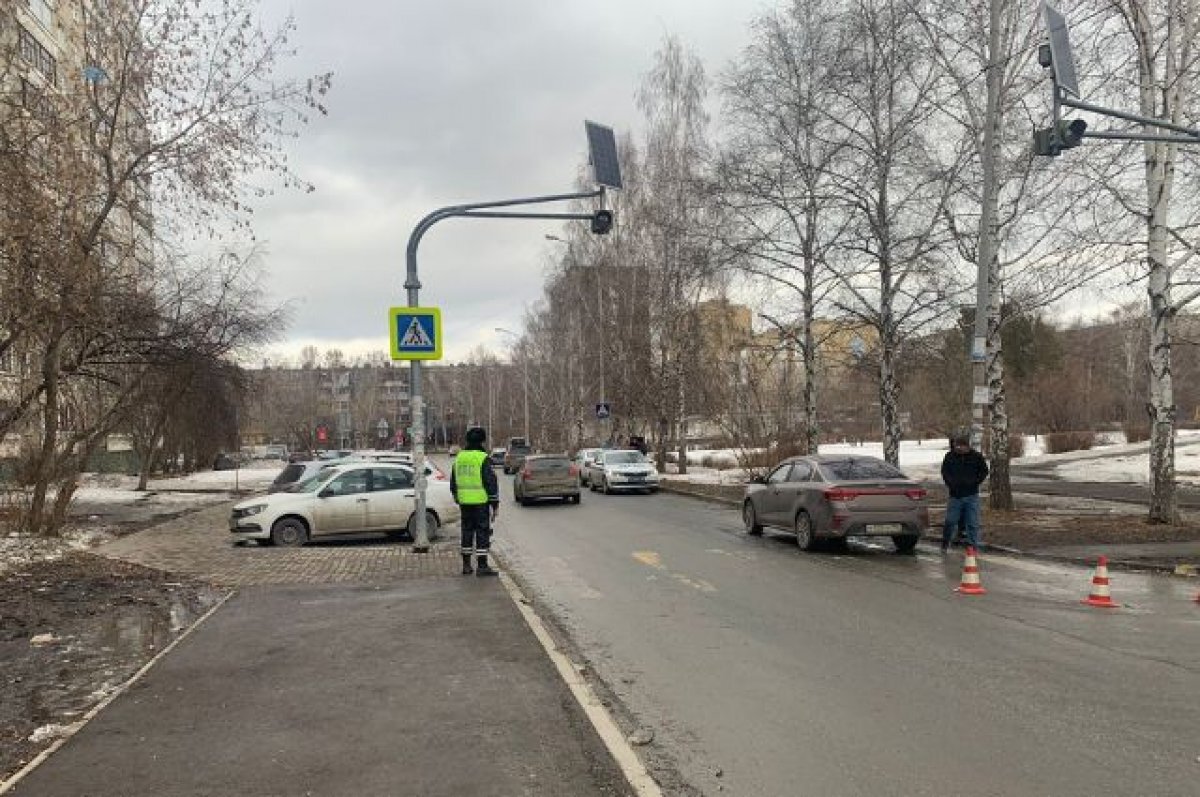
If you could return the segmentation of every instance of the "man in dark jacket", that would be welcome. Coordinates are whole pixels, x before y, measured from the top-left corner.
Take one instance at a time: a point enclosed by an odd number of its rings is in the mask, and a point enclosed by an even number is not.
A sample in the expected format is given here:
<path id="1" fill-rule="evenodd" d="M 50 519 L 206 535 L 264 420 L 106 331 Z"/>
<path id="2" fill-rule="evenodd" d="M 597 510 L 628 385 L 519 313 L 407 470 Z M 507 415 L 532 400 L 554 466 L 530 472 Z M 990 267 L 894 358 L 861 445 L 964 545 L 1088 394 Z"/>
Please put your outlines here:
<path id="1" fill-rule="evenodd" d="M 941 550 L 947 551 L 954 533 L 962 519 L 969 544 L 978 548 L 980 542 L 980 514 L 979 487 L 990 473 L 987 464 L 981 453 L 971 448 L 969 437 L 964 434 L 956 434 L 951 440 L 951 448 L 944 457 L 940 472 L 949 493 L 944 523 Z"/>
<path id="2" fill-rule="evenodd" d="M 450 487 L 456 502 L 460 505 L 462 533 L 461 539 L 462 569 L 463 576 L 473 573 L 471 561 L 472 555 L 476 555 L 477 565 L 474 571 L 477 576 L 494 576 L 499 572 L 489 566 L 488 559 L 492 531 L 490 525 L 498 515 L 499 499 L 498 482 L 489 460 L 486 448 L 486 432 L 481 427 L 471 427 L 466 434 L 466 446 L 456 456 L 451 475 Z"/>

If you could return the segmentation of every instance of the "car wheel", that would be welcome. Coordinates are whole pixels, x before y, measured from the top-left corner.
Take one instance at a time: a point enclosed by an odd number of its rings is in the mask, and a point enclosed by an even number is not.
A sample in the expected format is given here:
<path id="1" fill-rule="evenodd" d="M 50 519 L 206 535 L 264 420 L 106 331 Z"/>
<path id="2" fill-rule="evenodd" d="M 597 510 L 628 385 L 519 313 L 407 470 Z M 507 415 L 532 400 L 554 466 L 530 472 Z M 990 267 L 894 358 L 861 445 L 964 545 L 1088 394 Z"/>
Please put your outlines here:
<path id="1" fill-rule="evenodd" d="M 919 535 L 893 535 L 892 539 L 898 553 L 905 554 L 910 554 L 914 552 L 919 540 Z"/>
<path id="2" fill-rule="evenodd" d="M 304 522 L 296 518 L 285 518 L 278 520 L 271 528 L 271 540 L 276 545 L 290 547 L 302 546 L 307 542 L 309 535 L 308 529 Z"/>
<path id="3" fill-rule="evenodd" d="M 581 502 L 581 494 L 574 494 L 569 497 L 569 501 L 574 504 L 579 505 Z"/>
<path id="4" fill-rule="evenodd" d="M 815 546 L 817 538 L 813 526 L 811 518 L 806 512 L 801 511 L 796 514 L 794 522 L 794 528 L 797 538 L 797 543 L 800 548 L 805 551 L 811 551 Z"/>
<path id="5" fill-rule="evenodd" d="M 432 539 L 439 535 L 440 523 L 435 511 L 426 509 L 426 529 L 428 538 Z M 416 522 L 414 513 L 409 519 L 406 528 L 407 533 L 410 539 L 416 540 Z"/>
<path id="6" fill-rule="evenodd" d="M 756 512 L 751 501 L 748 500 L 744 502 L 742 511 L 744 526 L 747 533 L 751 535 L 761 535 L 763 532 L 763 527 L 758 521 Z"/>

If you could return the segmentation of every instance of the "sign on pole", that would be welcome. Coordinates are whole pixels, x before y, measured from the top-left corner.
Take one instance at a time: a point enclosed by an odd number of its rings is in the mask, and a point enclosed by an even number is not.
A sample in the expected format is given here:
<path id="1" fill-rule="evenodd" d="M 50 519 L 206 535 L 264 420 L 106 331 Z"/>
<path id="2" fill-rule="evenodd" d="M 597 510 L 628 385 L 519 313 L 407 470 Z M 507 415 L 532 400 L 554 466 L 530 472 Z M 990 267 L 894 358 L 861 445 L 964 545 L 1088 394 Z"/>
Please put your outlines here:
<path id="1" fill-rule="evenodd" d="M 611 415 L 611 405 L 607 402 L 600 402 L 596 404 L 595 409 L 596 418 L 600 420 L 608 419 Z"/>
<path id="2" fill-rule="evenodd" d="M 392 360 L 437 360 L 442 358 L 442 334 L 441 315 L 440 308 L 394 307 L 389 309 L 389 331 L 391 355 Z"/>

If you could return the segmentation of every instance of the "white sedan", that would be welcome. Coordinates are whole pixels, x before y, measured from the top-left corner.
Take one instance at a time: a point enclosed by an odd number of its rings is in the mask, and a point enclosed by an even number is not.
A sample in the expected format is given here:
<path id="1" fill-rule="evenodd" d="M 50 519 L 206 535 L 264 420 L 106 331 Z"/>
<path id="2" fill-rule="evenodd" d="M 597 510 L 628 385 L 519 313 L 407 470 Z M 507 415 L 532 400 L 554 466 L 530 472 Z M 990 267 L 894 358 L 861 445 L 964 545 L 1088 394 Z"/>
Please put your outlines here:
<path id="1" fill-rule="evenodd" d="M 653 463 L 638 450 L 609 450 L 605 449 L 596 454 L 589 473 L 589 486 L 592 491 L 600 491 L 606 494 L 625 490 L 652 493 L 659 489 L 660 477 Z"/>
<path id="2" fill-rule="evenodd" d="M 391 536 L 412 535 L 415 525 L 415 490 L 412 467 L 388 463 L 349 462 L 328 468 L 290 490 L 251 498 L 234 505 L 230 519 L 230 530 L 235 539 L 252 539 L 264 544 L 295 546 L 321 536 L 383 531 Z M 460 511 L 451 494 L 448 481 L 427 480 L 426 499 L 427 529 L 432 537 L 441 526 L 460 520 Z"/>

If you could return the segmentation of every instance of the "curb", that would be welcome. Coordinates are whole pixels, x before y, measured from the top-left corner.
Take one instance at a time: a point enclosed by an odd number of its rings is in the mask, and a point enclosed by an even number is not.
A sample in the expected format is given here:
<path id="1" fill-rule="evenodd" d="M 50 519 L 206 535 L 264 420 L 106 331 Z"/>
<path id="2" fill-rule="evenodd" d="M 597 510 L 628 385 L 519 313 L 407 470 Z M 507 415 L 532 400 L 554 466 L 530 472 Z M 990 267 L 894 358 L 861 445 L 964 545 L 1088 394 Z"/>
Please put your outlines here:
<path id="1" fill-rule="evenodd" d="M 576 670 L 569 658 L 561 651 L 532 606 L 531 602 L 523 593 L 518 585 L 506 572 L 501 571 L 500 580 L 523 617 L 604 744 L 638 797 L 663 797 L 662 791 L 624 736 L 616 722 L 592 689 Z"/>

